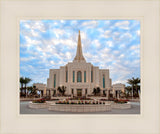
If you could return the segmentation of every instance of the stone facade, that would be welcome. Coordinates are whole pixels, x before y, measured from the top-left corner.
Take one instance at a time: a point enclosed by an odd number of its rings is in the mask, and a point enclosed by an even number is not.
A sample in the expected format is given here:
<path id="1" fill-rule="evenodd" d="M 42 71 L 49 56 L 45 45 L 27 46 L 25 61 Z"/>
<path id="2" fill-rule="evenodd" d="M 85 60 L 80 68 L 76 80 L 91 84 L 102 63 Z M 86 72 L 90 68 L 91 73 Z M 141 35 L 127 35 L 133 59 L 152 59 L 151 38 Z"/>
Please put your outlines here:
<path id="1" fill-rule="evenodd" d="M 109 69 L 99 69 L 99 67 L 95 66 L 94 67 L 91 63 L 87 63 L 83 55 L 82 50 L 81 41 L 80 30 L 79 32 L 77 48 L 77 52 L 73 62 L 70 62 L 64 66 L 61 66 L 60 69 L 50 69 L 49 73 L 49 77 L 47 80 L 47 94 L 52 96 L 58 94 L 57 88 L 60 86 L 65 86 L 66 88 L 66 90 L 65 95 L 78 96 L 82 96 L 91 95 L 93 91 L 93 88 L 100 87 L 101 91 L 101 94 L 103 94 L 103 91 L 107 92 L 105 91 L 112 89 L 112 81 L 110 78 L 109 73 Z"/>

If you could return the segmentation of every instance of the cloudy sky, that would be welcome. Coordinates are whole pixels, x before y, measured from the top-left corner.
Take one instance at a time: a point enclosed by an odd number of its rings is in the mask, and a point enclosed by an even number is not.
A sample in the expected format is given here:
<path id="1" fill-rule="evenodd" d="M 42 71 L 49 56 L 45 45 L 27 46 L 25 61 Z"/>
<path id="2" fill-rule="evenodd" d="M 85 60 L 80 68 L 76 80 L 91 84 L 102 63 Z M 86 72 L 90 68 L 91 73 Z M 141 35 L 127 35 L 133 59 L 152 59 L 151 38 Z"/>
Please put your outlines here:
<path id="1" fill-rule="evenodd" d="M 81 35 L 83 54 L 87 62 L 91 62 L 93 65 L 97 66 L 101 69 L 110 69 L 110 78 L 112 79 L 112 83 L 122 83 L 126 84 L 126 80 L 132 77 L 140 77 L 140 21 L 136 20 L 21 20 L 20 23 L 20 76 L 32 78 L 32 82 L 28 85 L 39 82 L 40 83 L 46 83 L 49 75 L 49 69 L 57 69 L 61 66 L 63 66 L 74 59 L 76 52 L 78 33 L 79 29 L 81 31 Z"/>

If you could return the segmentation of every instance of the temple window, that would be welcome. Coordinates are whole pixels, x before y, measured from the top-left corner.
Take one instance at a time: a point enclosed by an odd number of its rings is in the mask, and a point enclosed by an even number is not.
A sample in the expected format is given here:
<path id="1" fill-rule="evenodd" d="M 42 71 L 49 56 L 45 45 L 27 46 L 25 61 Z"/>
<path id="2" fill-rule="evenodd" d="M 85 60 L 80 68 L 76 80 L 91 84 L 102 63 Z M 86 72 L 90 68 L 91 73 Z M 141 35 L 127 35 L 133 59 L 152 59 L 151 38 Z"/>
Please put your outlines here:
<path id="1" fill-rule="evenodd" d="M 54 74 L 54 89 L 56 86 L 56 74 Z"/>
<path id="2" fill-rule="evenodd" d="M 68 71 L 66 71 L 66 82 L 68 82 Z"/>
<path id="3" fill-rule="evenodd" d="M 78 71 L 77 74 L 77 82 L 82 82 L 82 75 L 81 71 Z"/>
<path id="4" fill-rule="evenodd" d="M 103 88 L 105 88 L 105 75 L 103 75 Z"/>
<path id="5" fill-rule="evenodd" d="M 91 71 L 91 82 L 93 82 L 93 71 Z"/>
<path id="6" fill-rule="evenodd" d="M 73 82 L 75 82 L 75 71 L 73 71 Z"/>
<path id="7" fill-rule="evenodd" d="M 84 82 L 86 82 L 86 71 L 84 71 Z"/>

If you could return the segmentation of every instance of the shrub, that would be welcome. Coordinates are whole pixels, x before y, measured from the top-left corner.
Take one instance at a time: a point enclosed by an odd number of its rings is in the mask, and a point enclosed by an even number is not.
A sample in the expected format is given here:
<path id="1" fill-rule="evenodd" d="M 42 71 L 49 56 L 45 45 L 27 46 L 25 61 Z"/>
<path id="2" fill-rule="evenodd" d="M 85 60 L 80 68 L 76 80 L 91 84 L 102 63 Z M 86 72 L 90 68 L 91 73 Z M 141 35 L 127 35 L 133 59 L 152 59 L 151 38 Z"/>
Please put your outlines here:
<path id="1" fill-rule="evenodd" d="M 120 100 L 116 99 L 113 101 L 116 103 L 121 103 L 121 104 L 129 102 L 127 101 L 129 100 L 125 100 L 119 99 Z"/>
<path id="2" fill-rule="evenodd" d="M 32 103 L 45 103 L 46 101 L 43 97 L 42 99 L 34 100 L 33 99 Z"/>

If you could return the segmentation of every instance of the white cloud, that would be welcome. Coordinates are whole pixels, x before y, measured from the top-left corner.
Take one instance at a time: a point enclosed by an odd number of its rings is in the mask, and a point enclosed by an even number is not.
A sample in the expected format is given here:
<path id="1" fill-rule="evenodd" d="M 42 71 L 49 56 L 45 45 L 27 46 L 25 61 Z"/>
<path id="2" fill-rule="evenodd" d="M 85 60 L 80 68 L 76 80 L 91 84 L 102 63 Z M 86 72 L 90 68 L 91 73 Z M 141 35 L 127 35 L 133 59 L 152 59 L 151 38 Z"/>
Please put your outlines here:
<path id="1" fill-rule="evenodd" d="M 37 58 L 33 57 L 23 57 L 19 59 L 21 60 L 19 61 L 30 61 Z"/>
<path id="2" fill-rule="evenodd" d="M 124 54 L 122 54 L 118 57 L 120 58 L 124 58 Z"/>
<path id="3" fill-rule="evenodd" d="M 31 31 L 32 36 L 38 37 L 39 35 L 39 33 L 34 31 L 32 28 Z"/>
<path id="4" fill-rule="evenodd" d="M 101 32 L 101 37 L 106 38 L 112 37 L 111 36 L 111 31 L 109 30 L 104 31 L 102 34 Z"/>
<path id="5" fill-rule="evenodd" d="M 112 41 L 107 41 L 106 44 L 107 42 L 107 46 L 112 47 L 114 46 Z"/>
<path id="6" fill-rule="evenodd" d="M 136 32 L 139 37 L 140 35 L 140 30 L 137 30 Z"/>
<path id="7" fill-rule="evenodd" d="M 88 22 L 83 22 L 81 26 L 85 27 L 86 28 L 92 28 L 96 27 L 98 23 L 96 22 L 98 21 L 86 21 Z"/>
<path id="8" fill-rule="evenodd" d="M 120 44 L 119 48 L 125 48 L 125 44 Z"/>
<path id="9" fill-rule="evenodd" d="M 75 20 L 74 19 L 71 23 L 71 25 L 77 25 L 79 23 Z"/>
<path id="10" fill-rule="evenodd" d="M 66 52 L 65 55 L 68 60 L 70 60 L 72 58 L 72 54 L 70 52 Z"/>
<path id="11" fill-rule="evenodd" d="M 99 41 L 100 40 L 93 40 L 92 43 L 95 47 L 96 45 L 96 48 L 99 48 L 101 45 Z"/>
<path id="12" fill-rule="evenodd" d="M 56 64 L 55 63 L 53 60 L 49 62 L 52 64 Z"/>
<path id="13" fill-rule="evenodd" d="M 55 45 L 62 44 L 67 46 L 73 49 L 74 48 L 76 47 L 77 43 L 71 39 L 52 39 L 53 44 Z"/>
<path id="14" fill-rule="evenodd" d="M 121 21 L 116 23 L 115 22 L 115 26 L 121 28 L 121 29 L 125 29 L 128 30 L 129 28 L 129 26 L 130 22 L 128 21 Z"/>
<path id="15" fill-rule="evenodd" d="M 114 54 L 118 54 L 121 53 L 117 50 L 114 50 L 113 52 Z"/>
<path id="16" fill-rule="evenodd" d="M 53 31 L 55 34 L 58 39 L 61 35 L 65 34 L 65 31 L 61 29 L 53 29 Z"/>
<path id="17" fill-rule="evenodd" d="M 24 36 L 28 45 L 29 44 L 36 45 L 41 43 L 41 42 L 37 40 L 31 39 L 27 36 Z"/>
<path id="18" fill-rule="evenodd" d="M 134 45 L 130 47 L 131 50 L 135 50 L 140 48 L 140 45 Z"/>
<path id="19" fill-rule="evenodd" d="M 132 36 L 129 32 L 122 34 L 119 39 L 122 40 L 123 39 L 130 38 L 131 40 Z"/>
<path id="20" fill-rule="evenodd" d="M 92 58 L 93 56 L 91 53 L 87 52 L 88 53 L 84 53 L 84 57 L 88 59 Z"/>

